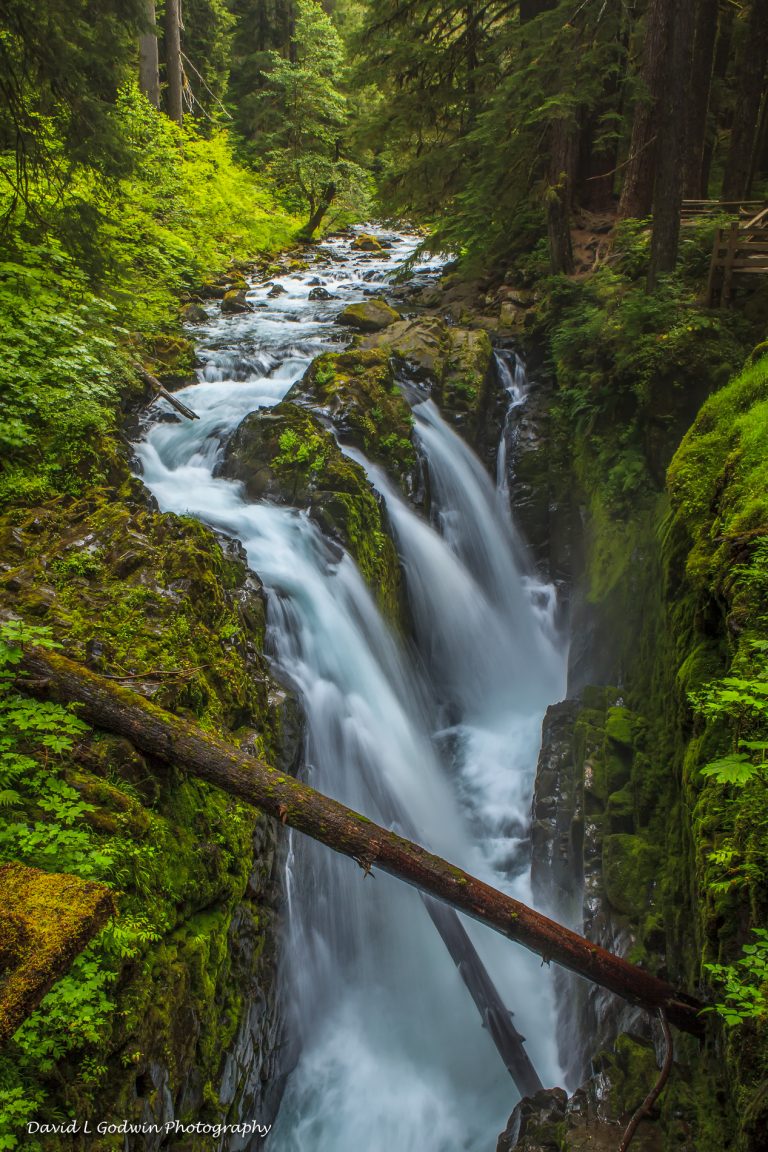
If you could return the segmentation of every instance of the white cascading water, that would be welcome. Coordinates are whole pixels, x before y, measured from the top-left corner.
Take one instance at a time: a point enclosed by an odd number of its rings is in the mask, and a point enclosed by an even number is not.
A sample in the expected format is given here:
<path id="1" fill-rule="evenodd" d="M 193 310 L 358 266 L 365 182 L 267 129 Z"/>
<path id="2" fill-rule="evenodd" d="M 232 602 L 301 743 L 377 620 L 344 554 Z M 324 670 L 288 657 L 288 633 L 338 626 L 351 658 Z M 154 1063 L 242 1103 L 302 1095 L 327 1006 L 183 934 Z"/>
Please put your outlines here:
<path id="1" fill-rule="evenodd" d="M 305 514 L 277 506 L 247 503 L 238 484 L 213 475 L 225 441 L 248 412 L 278 403 L 317 353 L 337 345 L 334 313 L 372 288 L 385 288 L 392 263 L 353 254 L 348 240 L 322 246 L 319 265 L 281 279 L 285 294 L 273 300 L 262 287 L 250 293 L 258 311 L 233 318 L 214 317 L 201 333 L 202 378 L 179 395 L 202 416 L 198 422 L 155 422 L 138 448 L 145 481 L 165 510 L 191 514 L 240 540 L 269 594 L 269 633 L 276 669 L 299 692 L 306 720 L 307 782 L 387 826 L 399 827 L 448 859 L 524 900 L 530 900 L 525 851 L 533 779 L 543 711 L 564 692 L 564 656 L 553 629 L 553 595 L 530 576 L 509 514 L 479 462 L 428 401 L 415 408 L 417 437 L 432 478 L 433 525 L 420 519 L 374 467 L 365 465 L 385 499 L 403 564 L 418 652 L 405 652 L 382 617 L 351 559 L 326 542 Z M 367 877 L 356 864 L 292 833 L 287 876 L 288 922 L 284 959 L 290 971 L 287 1005 L 298 1054 L 269 1143 L 272 1152 L 489 1152 L 518 1095 L 417 893 L 383 874 Z M 550 982 L 538 959 L 475 924 L 466 925 L 545 1083 L 559 1082 Z M 413 254 L 416 239 L 387 233 L 398 262 Z M 310 282 L 319 275 L 337 301 L 309 302 Z"/>

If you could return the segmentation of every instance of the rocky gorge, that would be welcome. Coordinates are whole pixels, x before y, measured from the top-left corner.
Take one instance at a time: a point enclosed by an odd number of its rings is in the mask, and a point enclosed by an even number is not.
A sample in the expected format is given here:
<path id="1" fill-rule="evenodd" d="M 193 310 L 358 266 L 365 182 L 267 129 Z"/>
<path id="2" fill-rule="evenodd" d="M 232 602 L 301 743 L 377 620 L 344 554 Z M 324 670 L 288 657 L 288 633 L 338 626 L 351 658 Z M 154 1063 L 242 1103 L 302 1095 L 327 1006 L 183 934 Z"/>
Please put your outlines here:
<path id="1" fill-rule="evenodd" d="M 689 989 L 699 986 L 701 954 L 717 956 L 737 929 L 741 900 L 761 901 L 758 879 L 705 896 L 718 806 L 691 768 L 717 734 L 696 726 L 686 705 L 689 688 L 719 675 L 754 611 L 761 560 L 746 542 L 762 523 L 750 495 L 750 412 L 764 402 L 766 373 L 759 357 L 736 384 L 745 420 L 727 428 L 715 396 L 673 456 L 690 420 L 688 409 L 665 407 L 665 434 L 649 446 L 648 475 L 670 474 L 670 493 L 651 483 L 629 518 L 613 507 L 593 469 L 594 429 L 571 429 L 567 460 L 555 378 L 539 365 L 545 302 L 514 286 L 490 293 L 434 275 L 367 297 L 365 262 L 352 291 L 364 297 L 339 314 L 338 347 L 328 352 L 318 334 L 302 332 L 283 360 L 235 327 L 288 302 L 291 274 L 310 280 L 309 272 L 286 261 L 238 289 L 241 308 L 221 300 L 231 331 L 218 328 L 218 302 L 187 319 L 216 330 L 198 343 L 200 383 L 210 385 L 195 456 L 171 468 L 212 468 L 211 483 L 236 483 L 249 500 L 301 511 L 326 539 L 331 566 L 348 551 L 386 620 L 406 639 L 415 629 L 395 523 L 401 498 L 428 518 L 436 500 L 412 408 L 429 396 L 495 476 L 501 431 L 507 419 L 503 482 L 530 554 L 525 570 L 540 608 L 551 585 L 560 593 L 548 626 L 572 633 L 567 700 L 550 702 L 533 790 L 531 827 L 515 827 L 511 872 L 531 848 L 533 897 L 559 920 Z M 125 884 L 136 909 L 150 907 L 156 934 L 117 966 L 118 1014 L 99 1058 L 110 1072 L 97 1087 L 75 1082 L 59 1090 L 95 1110 L 106 1102 L 149 1124 L 197 1114 L 219 1121 L 273 1120 L 284 1081 L 299 1056 L 284 1008 L 275 924 L 283 919 L 293 845 L 263 819 L 189 780 L 160 775 L 131 748 L 103 734 L 83 740 L 67 779 L 88 805 L 86 820 L 102 844 L 118 833 L 153 844 L 149 859 L 125 859 Z M 198 523 L 189 471 L 176 512 L 161 511 L 117 455 L 110 490 L 7 518 L 4 588 L 16 611 L 51 626 L 74 658 L 133 685 L 163 706 L 196 717 L 293 772 L 299 769 L 305 740 L 295 684 L 276 653 L 261 580 L 270 581 L 223 524 L 224 506 L 208 504 Z M 656 1075 L 659 1030 L 643 1014 L 567 976 L 554 980 L 559 1067 L 573 1096 L 554 1093 L 516 1109 L 498 1149 L 611 1148 Z M 765 1131 L 763 1086 L 718 1037 L 702 1052 L 683 1040 L 661 1112 L 641 1127 L 637 1148 L 715 1150 L 742 1100 L 737 1148 L 759 1150 Z M 495 348 L 517 349 L 532 365 L 524 403 L 511 408 Z M 155 461 L 141 450 L 145 478 L 164 509 L 169 499 Z M 173 432 L 177 417 L 160 402 L 151 413 L 158 436 Z M 747 854 L 753 835 L 736 817 L 730 841 Z M 219 385 L 222 379 L 242 384 L 234 417 Z M 386 498 L 369 465 L 385 471 L 397 494 Z M 330 263 L 321 249 L 310 270 L 326 280 Z M 704 476 L 698 460 L 702 438 L 712 457 Z M 725 1045 L 730 1080 L 726 1092 L 719 1073 Z M 367 233 L 363 261 L 380 257 Z M 194 405 L 198 385 L 186 385 L 183 396 Z M 315 297 L 316 307 L 337 310 L 325 297 Z M 258 531 L 279 547 L 266 522 Z M 184 663 L 170 656 L 184 643 Z M 208 1147 L 192 1140 L 169 1147 Z M 235 1137 L 221 1148 L 247 1147 Z"/>

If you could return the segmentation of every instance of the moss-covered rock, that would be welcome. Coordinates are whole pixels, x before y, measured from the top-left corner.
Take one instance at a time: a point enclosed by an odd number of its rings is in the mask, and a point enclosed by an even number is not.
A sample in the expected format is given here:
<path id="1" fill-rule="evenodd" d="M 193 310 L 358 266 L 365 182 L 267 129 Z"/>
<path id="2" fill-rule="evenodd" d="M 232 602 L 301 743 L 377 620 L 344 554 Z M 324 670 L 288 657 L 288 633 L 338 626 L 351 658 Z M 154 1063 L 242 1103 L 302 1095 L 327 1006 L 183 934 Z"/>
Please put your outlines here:
<path id="1" fill-rule="evenodd" d="M 436 317 L 425 317 L 410 321 L 404 320 L 389 326 L 384 331 L 362 339 L 361 348 L 382 350 L 404 362 L 431 386 L 434 397 L 446 417 L 464 428 L 470 439 L 476 443 L 480 426 L 490 407 L 497 387 L 492 369 L 493 349 L 487 332 L 477 329 L 453 327 Z"/>
<path id="2" fill-rule="evenodd" d="M 354 240 L 352 244 L 352 248 L 358 251 L 371 252 L 380 252 L 384 251 L 382 243 L 373 234 L 361 233 Z"/>
<path id="3" fill-rule="evenodd" d="M 204 783 L 165 769 L 161 772 L 126 741 L 97 731 L 83 736 L 67 759 L 50 756 L 18 786 L 19 800 L 4 829 L 2 851 L 35 866 L 82 873 L 119 892 L 118 915 L 54 989 L 0 1057 L 2 1087 L 19 1092 L 39 1112 L 162 1123 L 175 1117 L 240 1115 L 243 1093 L 261 1092 L 261 1078 L 274 1042 L 274 1000 L 269 993 L 273 947 L 270 879 L 274 854 L 274 830 L 257 813 Z M 281 705 L 274 706 L 268 671 L 261 654 L 265 618 L 259 586 L 248 573 L 240 548 L 219 543 L 211 531 L 196 521 L 158 513 L 124 469 L 121 487 L 10 514 L 0 521 L 0 605 L 30 621 L 48 626 L 67 654 L 221 733 L 244 742 L 268 759 L 280 759 Z M 224 1088 L 227 1062 L 242 1051 L 237 1091 Z M 94 1152 L 112 1150 L 114 1140 L 93 1140 Z M 64 1147 L 64 1137 L 46 1143 L 46 1152 Z M 245 1014 L 246 995 L 262 1010 Z"/>
<path id="4" fill-rule="evenodd" d="M 252 310 L 247 298 L 247 291 L 244 289 L 232 289 L 225 292 L 221 302 L 221 310 L 223 314 L 237 314 L 250 312 Z"/>
<path id="5" fill-rule="evenodd" d="M 382 465 L 409 492 L 413 486 L 413 474 L 418 460 L 412 442 L 413 417 L 409 406 L 399 388 L 390 357 L 381 350 L 365 351 L 354 349 L 341 354 L 326 354 L 316 359 L 302 380 L 291 389 L 287 399 L 319 410 L 330 418 L 341 442 L 351 444 L 361 449 L 369 459 Z"/>
<path id="6" fill-rule="evenodd" d="M 342 454 L 333 436 L 312 412 L 288 400 L 267 412 L 254 412 L 245 418 L 228 444 L 221 469 L 223 474 L 242 483 L 251 499 L 266 499 L 300 508 L 306 508 L 323 529 L 349 549 L 362 574 L 390 619 L 397 620 L 399 613 L 399 568 L 394 547 L 384 528 L 382 508 L 361 467 Z"/>
<path id="7" fill-rule="evenodd" d="M 400 314 L 381 298 L 375 297 L 368 300 L 350 305 L 341 311 L 334 320 L 337 324 L 353 328 L 358 331 L 365 333 L 378 332 L 401 320 Z"/>

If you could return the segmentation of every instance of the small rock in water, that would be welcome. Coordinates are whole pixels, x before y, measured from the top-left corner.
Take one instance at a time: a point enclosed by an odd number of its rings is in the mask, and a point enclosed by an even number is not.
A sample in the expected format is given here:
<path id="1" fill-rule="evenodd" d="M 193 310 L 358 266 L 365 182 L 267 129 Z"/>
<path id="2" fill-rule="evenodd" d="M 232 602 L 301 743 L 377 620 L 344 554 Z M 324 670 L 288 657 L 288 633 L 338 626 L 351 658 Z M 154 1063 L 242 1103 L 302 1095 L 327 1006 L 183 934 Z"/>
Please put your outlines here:
<path id="1" fill-rule="evenodd" d="M 287 290 L 283 286 L 276 282 L 271 288 L 268 294 L 269 298 L 274 298 L 285 294 Z"/>
<path id="2" fill-rule="evenodd" d="M 183 306 L 181 310 L 181 314 L 183 322 L 191 324 L 196 324 L 205 323 L 208 319 L 208 315 L 204 307 L 200 303 L 192 302 Z"/>
<path id="3" fill-rule="evenodd" d="M 353 241 L 352 248 L 358 251 L 379 253 L 384 249 L 382 244 L 374 235 L 362 233 Z"/>
<path id="4" fill-rule="evenodd" d="M 225 295 L 221 304 L 221 311 L 226 314 L 246 313 L 251 311 L 251 307 L 247 299 L 245 290 L 230 290 Z"/>
<path id="5" fill-rule="evenodd" d="M 307 298 L 311 301 L 318 301 L 316 300 L 324 301 L 336 299 L 338 298 L 333 295 L 324 287 L 314 287 Z"/>

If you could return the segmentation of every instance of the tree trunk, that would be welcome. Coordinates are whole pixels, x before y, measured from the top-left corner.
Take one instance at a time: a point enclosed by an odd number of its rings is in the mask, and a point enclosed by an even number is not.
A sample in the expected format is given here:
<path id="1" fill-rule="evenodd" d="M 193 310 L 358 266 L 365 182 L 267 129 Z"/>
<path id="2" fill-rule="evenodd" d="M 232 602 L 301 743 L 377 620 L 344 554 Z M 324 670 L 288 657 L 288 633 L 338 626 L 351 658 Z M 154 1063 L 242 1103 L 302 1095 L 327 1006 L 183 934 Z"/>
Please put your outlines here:
<path id="1" fill-rule="evenodd" d="M 155 0 L 145 0 L 147 31 L 141 34 L 139 41 L 139 85 L 141 91 L 155 108 L 160 109 L 160 86 L 158 40 L 157 38 Z"/>
<path id="2" fill-rule="evenodd" d="M 736 99 L 730 141 L 723 182 L 723 200 L 739 200 L 746 197 L 752 165 L 762 97 L 764 92 L 766 67 L 768 63 L 768 0 L 752 0 L 737 60 L 737 80 Z"/>
<path id="3" fill-rule="evenodd" d="M 659 275 L 674 271 L 678 255 L 684 174 L 680 159 L 684 154 L 686 142 L 686 127 L 685 104 L 691 65 L 690 59 L 694 13 L 694 0 L 668 0 L 669 6 L 665 67 L 660 104 L 657 161 L 653 203 L 653 227 L 648 284 L 648 291 L 654 290 Z"/>
<path id="4" fill-rule="evenodd" d="M 573 274 L 574 262 L 570 228 L 573 179 L 578 151 L 578 132 L 573 124 L 562 118 L 555 121 L 551 127 L 551 151 L 549 184 L 547 190 L 547 219 L 550 261 L 550 267 L 553 274 Z"/>
<path id="5" fill-rule="evenodd" d="M 311 241 L 321 224 L 325 216 L 329 210 L 337 194 L 337 188 L 335 183 L 330 183 L 324 190 L 321 196 L 320 201 L 316 209 L 311 209 L 311 215 L 306 225 L 302 231 L 302 238 L 307 241 Z"/>
<path id="6" fill-rule="evenodd" d="M 650 0 L 647 15 L 640 79 L 643 89 L 635 107 L 628 160 L 624 170 L 624 177 L 619 206 L 619 218 L 648 216 L 652 209 L 659 124 L 659 110 L 665 67 L 671 0 Z"/>
<path id="7" fill-rule="evenodd" d="M 181 0 L 166 0 L 165 33 L 165 49 L 167 88 L 166 100 L 168 116 L 180 126 L 183 122 L 183 71 L 181 53 Z"/>
<path id="8" fill-rule="evenodd" d="M 684 195 L 690 199 L 706 198 L 706 191 L 703 187 L 702 175 L 717 35 L 720 0 L 699 0 L 697 13 L 688 98 L 687 136 L 684 167 Z"/>
<path id="9" fill-rule="evenodd" d="M 720 126 L 724 87 L 729 67 L 733 35 L 735 7 L 729 0 L 721 0 L 710 97 L 710 112 L 705 137 L 701 176 L 701 196 L 706 198 L 709 192 L 710 174 Z"/>
<path id="10" fill-rule="evenodd" d="M 138 748 L 163 763 L 177 765 L 356 861 L 366 873 L 374 867 L 451 906 L 542 956 L 546 962 L 554 961 L 629 1000 L 650 1009 L 662 1008 L 674 1025 L 697 1036 L 703 1034 L 702 1005 L 664 981 L 618 957 L 411 842 L 214 737 L 189 722 L 167 713 L 131 690 L 121 687 L 56 653 L 30 647 L 25 650 L 17 669 L 32 678 L 19 684 L 27 692 L 81 704 L 80 714 L 89 722 L 128 738 Z"/>

